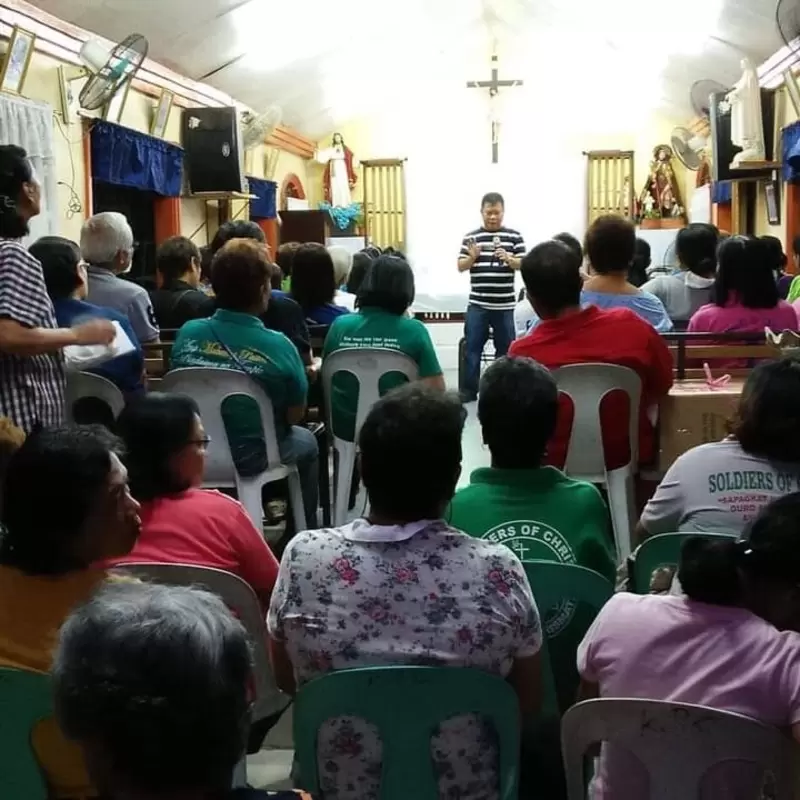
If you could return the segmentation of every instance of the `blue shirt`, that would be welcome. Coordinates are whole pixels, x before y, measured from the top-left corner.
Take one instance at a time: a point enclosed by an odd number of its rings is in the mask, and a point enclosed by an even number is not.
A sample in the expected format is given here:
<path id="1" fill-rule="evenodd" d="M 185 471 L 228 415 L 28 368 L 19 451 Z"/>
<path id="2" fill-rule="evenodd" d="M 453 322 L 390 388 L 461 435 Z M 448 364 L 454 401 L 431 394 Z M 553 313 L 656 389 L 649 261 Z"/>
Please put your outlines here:
<path id="1" fill-rule="evenodd" d="M 673 328 L 673 324 L 661 300 L 651 293 L 642 291 L 636 294 L 627 294 L 605 293 L 583 290 L 581 294 L 581 306 L 594 305 L 601 309 L 628 308 L 654 327 L 660 333 L 670 332 Z"/>
<path id="2" fill-rule="evenodd" d="M 604 293 L 582 290 L 580 298 L 581 307 L 585 308 L 591 304 L 602 309 L 625 308 L 629 309 L 650 324 L 660 333 L 670 332 L 673 328 L 673 323 L 667 312 L 663 302 L 655 295 L 645 291 L 635 294 L 626 294 Z M 528 313 L 521 313 L 516 323 L 516 337 L 520 338 L 530 332 L 541 321 L 531 308 Z"/>
<path id="3" fill-rule="evenodd" d="M 135 351 L 114 358 L 100 366 L 87 371 L 101 376 L 111 381 L 127 396 L 143 392 L 145 388 L 143 382 L 144 356 L 140 343 L 129 320 L 121 313 L 113 309 L 96 305 L 77 299 L 68 298 L 53 301 L 57 322 L 60 327 L 70 327 L 93 318 L 100 318 L 118 322 L 135 347 Z"/>

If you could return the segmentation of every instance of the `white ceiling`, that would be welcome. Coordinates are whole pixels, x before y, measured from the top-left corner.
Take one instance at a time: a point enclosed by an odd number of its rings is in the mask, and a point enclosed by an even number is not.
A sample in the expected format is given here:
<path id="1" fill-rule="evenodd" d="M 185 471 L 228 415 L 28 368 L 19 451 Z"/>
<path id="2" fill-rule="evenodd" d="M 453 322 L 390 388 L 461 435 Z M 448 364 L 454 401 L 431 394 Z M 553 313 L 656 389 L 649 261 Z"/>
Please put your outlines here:
<path id="1" fill-rule="evenodd" d="M 284 122 L 315 138 L 350 119 L 393 110 L 404 118 L 418 101 L 465 85 L 466 80 L 487 78 L 489 53 L 495 41 L 500 58 L 501 78 L 525 79 L 529 92 L 541 86 L 548 114 L 581 104 L 581 95 L 608 99 L 610 109 L 627 104 L 683 121 L 690 117 L 689 86 L 697 79 L 708 77 L 729 85 L 739 77 L 741 56 L 746 54 L 759 64 L 783 44 L 774 25 L 774 0 L 539 0 L 132 0 L 37 0 L 36 5 L 55 16 L 113 40 L 138 31 L 150 40 L 150 57 L 189 77 L 209 83 L 257 110 L 275 102 L 284 109 Z"/>

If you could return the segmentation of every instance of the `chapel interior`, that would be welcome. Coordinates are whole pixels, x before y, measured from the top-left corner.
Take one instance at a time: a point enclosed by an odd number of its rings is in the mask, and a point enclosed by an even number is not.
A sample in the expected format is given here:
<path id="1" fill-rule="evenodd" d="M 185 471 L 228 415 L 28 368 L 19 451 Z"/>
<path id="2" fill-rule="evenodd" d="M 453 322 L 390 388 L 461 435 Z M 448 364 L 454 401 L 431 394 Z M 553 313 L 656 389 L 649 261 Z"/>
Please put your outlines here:
<path id="1" fill-rule="evenodd" d="M 473 471 L 494 465 L 478 416 L 477 388 L 468 384 L 469 315 L 475 301 L 475 262 L 463 263 L 481 226 L 487 198 L 499 193 L 505 224 L 525 240 L 518 257 L 562 231 L 583 243 L 592 224 L 611 215 L 630 222 L 650 252 L 646 280 L 681 273 L 675 240 L 687 226 L 706 224 L 726 237 L 775 237 L 785 255 L 784 278 L 800 272 L 800 0 L 454 0 L 0 0 L 0 143 L 25 147 L 41 189 L 41 212 L 30 220 L 23 246 L 53 235 L 80 242 L 86 220 L 103 212 L 121 212 L 134 232 L 130 269 L 123 277 L 153 293 L 163 282 L 156 268 L 158 248 L 173 237 L 186 237 L 204 254 L 226 223 L 251 219 L 262 231 L 272 261 L 285 243 L 314 243 L 355 254 L 371 247 L 403 254 L 413 273 L 415 296 L 407 314 L 426 327 L 447 389 L 461 394 L 466 416 L 458 490 L 469 486 Z M 601 468 L 597 484 L 611 508 L 620 566 L 636 548 L 635 522 L 670 467 L 690 449 L 726 438 L 731 414 L 755 365 L 797 353 L 800 322 L 783 330 L 701 337 L 687 317 L 662 330 L 672 361 L 670 387 L 659 400 L 652 459 L 624 480 L 625 547 L 620 546 L 610 473 Z M 321 400 L 302 424 L 316 431 L 325 468 L 316 528 L 355 520 L 369 507 L 356 460 L 339 463 Z M 246 760 L 246 784 L 272 792 L 297 787 L 291 707 Z M 173 337 L 163 334 L 142 348 L 149 389 L 158 391 L 169 370 Z M 476 380 L 501 352 L 494 320 L 475 353 Z M 264 534 L 271 547 L 281 538 L 286 519 L 270 523 L 271 494 L 264 499 Z M 513 307 L 528 303 L 522 268 L 513 265 Z M 308 318 L 313 361 L 323 355 L 324 335 Z M 340 463 L 353 481 L 344 492 L 348 509 L 340 516 Z M 0 751 L 0 798 L 30 800 L 5 794 Z M 511 547 L 524 563 L 525 541 Z"/>

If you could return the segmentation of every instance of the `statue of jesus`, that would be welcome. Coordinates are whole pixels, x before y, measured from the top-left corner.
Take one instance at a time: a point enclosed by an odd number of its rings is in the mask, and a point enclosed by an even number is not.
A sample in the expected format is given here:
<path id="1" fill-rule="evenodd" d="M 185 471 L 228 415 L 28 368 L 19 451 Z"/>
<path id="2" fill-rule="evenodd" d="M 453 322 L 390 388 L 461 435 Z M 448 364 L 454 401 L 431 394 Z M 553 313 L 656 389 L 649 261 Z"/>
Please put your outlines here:
<path id="1" fill-rule="evenodd" d="M 741 62 L 743 75 L 726 97 L 731 109 L 731 142 L 743 150 L 734 157 L 731 167 L 743 166 L 746 162 L 765 161 L 765 147 L 760 89 L 756 69 L 750 60 L 745 58 Z"/>
<path id="2" fill-rule="evenodd" d="M 351 189 L 355 186 L 357 179 L 352 151 L 346 146 L 340 133 L 334 133 L 332 139 L 332 146 L 316 153 L 315 158 L 319 163 L 326 164 L 323 179 L 325 201 L 334 207 L 349 207 L 352 203 Z"/>

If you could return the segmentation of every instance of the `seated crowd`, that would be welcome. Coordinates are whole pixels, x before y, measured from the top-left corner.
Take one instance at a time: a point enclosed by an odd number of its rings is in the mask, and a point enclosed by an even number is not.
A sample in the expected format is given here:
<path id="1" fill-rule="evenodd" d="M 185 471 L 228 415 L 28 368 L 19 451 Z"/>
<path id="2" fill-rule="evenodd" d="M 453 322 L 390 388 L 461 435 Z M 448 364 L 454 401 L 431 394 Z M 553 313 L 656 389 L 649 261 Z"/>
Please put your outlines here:
<path id="1" fill-rule="evenodd" d="M 692 703 L 744 715 L 800 736 L 800 362 L 788 356 L 759 363 L 748 375 L 725 439 L 690 449 L 671 465 L 642 510 L 632 540 L 643 547 L 658 533 L 686 533 L 670 594 L 619 592 L 595 614 L 575 603 L 538 607 L 531 561 L 591 569 L 611 592 L 621 560 L 604 491 L 565 473 L 575 406 L 558 388 L 556 369 L 586 362 L 628 367 L 642 381 L 641 407 L 631 409 L 625 392 L 610 392 L 600 407 L 603 455 L 608 470 L 630 462 L 629 418 L 638 417 L 641 466 L 657 460 L 656 423 L 652 413 L 673 386 L 673 361 L 662 334 L 677 325 L 701 333 L 798 329 L 797 309 L 774 241 L 722 235 L 710 225 L 689 225 L 676 236 L 679 269 L 669 275 L 647 275 L 650 253 L 627 220 L 603 216 L 590 226 L 583 246 L 567 233 L 538 244 L 520 259 L 525 292 L 514 314 L 518 339 L 481 377 L 476 415 L 491 464 L 473 471 L 460 489 L 467 410 L 446 383 L 428 328 L 408 313 L 415 298 L 414 271 L 402 253 L 282 244 L 273 262 L 261 227 L 243 220 L 224 224 L 204 253 L 185 237 L 170 238 L 157 251 L 158 287 L 150 293 L 127 278 L 135 243 L 124 215 L 102 212 L 85 221 L 79 243 L 48 236 L 25 248 L 20 242 L 40 205 L 39 188 L 23 150 L 0 145 L 0 193 L 14 200 L 0 213 L 0 667 L 51 676 L 55 715 L 37 722 L 29 739 L 51 797 L 60 800 L 257 800 L 271 795 L 244 787 L 240 764 L 282 713 L 256 717 L 258 652 L 267 652 L 274 682 L 290 698 L 329 673 L 364 667 L 475 668 L 511 685 L 521 721 L 520 797 L 565 798 L 558 743 L 558 717 L 580 698 L 636 698 Z M 254 391 L 225 398 L 220 411 L 231 458 L 241 478 L 260 476 L 275 460 L 297 467 L 306 529 L 286 523 L 278 561 L 259 524 L 236 498 L 203 486 L 209 447 L 201 398 L 147 389 L 142 346 L 171 336 L 170 368 L 222 368 L 246 375 Z M 357 430 L 359 388 L 352 374 L 335 374 L 329 399 L 335 435 L 358 445 L 358 478 L 366 493 L 365 514 L 337 527 L 318 527 L 319 443 L 308 416 L 309 397 L 320 390 L 320 362 L 375 345 L 407 356 L 410 374 L 385 373 L 377 400 Z M 466 698 L 463 713 L 441 723 L 427 744 L 440 797 L 485 800 L 501 797 L 501 743 Z M 341 714 L 322 723 L 316 742 L 320 797 L 338 800 L 378 799 L 385 745 L 371 722 Z M 79 347 L 107 353 L 89 369 L 120 387 L 126 406 L 111 424 L 64 425 L 66 372 Z M 200 586 L 166 586 L 139 578 L 149 566 L 166 564 L 228 572 L 249 586 L 261 625 L 257 642 L 243 614 Z M 605 799 L 646 797 L 646 774 L 628 752 L 604 746 L 590 796 Z M 745 799 L 759 794 L 750 774 L 726 767 L 714 774 L 716 796 Z M 278 454 L 269 454 L 258 396 L 269 399 Z M 110 346 L 123 332 L 133 347 L 118 356 Z M 320 353 L 311 345 L 318 328 L 325 329 Z"/>

